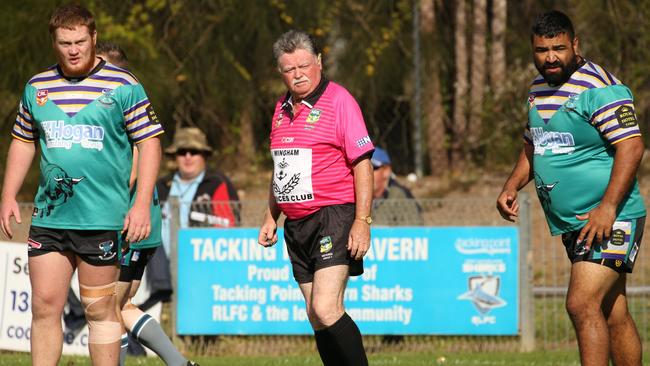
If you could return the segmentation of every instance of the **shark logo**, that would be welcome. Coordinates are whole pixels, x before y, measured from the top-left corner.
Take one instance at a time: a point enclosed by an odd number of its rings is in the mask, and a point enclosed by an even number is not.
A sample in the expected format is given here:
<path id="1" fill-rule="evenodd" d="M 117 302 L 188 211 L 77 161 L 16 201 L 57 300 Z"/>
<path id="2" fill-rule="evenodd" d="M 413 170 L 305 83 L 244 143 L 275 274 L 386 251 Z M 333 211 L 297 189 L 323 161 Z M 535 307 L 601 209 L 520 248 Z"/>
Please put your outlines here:
<path id="1" fill-rule="evenodd" d="M 470 300 L 481 315 L 487 314 L 491 309 L 505 306 L 507 303 L 502 298 L 498 297 L 500 281 L 499 276 L 488 276 L 483 275 L 479 276 L 473 276 L 469 278 L 468 285 L 468 291 L 458 297 L 458 300 Z"/>
<path id="2" fill-rule="evenodd" d="M 82 181 L 86 177 L 74 178 L 70 177 L 59 165 L 49 164 L 43 171 L 43 175 L 44 185 L 43 192 L 45 207 L 39 207 L 33 212 L 36 214 L 40 214 L 40 217 L 49 216 L 54 208 L 62 205 L 67 202 L 68 199 L 74 195 L 74 186 Z"/>
<path id="3" fill-rule="evenodd" d="M 534 175 L 535 185 L 538 197 L 545 212 L 550 209 L 551 201 L 552 203 L 550 193 L 559 182 L 557 181 L 551 184 L 546 184 L 536 172 Z"/>
<path id="4" fill-rule="evenodd" d="M 98 247 L 102 250 L 102 254 L 99 257 L 100 260 L 109 260 L 116 256 L 116 252 L 111 252 L 111 251 L 113 247 L 113 241 L 108 241 L 100 243 Z"/>

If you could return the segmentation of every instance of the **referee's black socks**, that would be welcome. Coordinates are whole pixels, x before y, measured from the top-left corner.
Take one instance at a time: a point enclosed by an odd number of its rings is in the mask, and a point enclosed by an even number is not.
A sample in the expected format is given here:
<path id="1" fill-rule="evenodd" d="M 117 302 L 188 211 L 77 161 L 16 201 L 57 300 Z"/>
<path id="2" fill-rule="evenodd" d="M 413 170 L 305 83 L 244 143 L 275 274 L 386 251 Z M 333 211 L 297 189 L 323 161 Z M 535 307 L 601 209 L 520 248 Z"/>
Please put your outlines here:
<path id="1" fill-rule="evenodd" d="M 342 317 L 330 327 L 315 331 L 315 336 L 318 350 L 322 361 L 325 366 L 367 366 L 368 362 L 362 340 L 361 334 L 356 324 L 345 312 Z"/>

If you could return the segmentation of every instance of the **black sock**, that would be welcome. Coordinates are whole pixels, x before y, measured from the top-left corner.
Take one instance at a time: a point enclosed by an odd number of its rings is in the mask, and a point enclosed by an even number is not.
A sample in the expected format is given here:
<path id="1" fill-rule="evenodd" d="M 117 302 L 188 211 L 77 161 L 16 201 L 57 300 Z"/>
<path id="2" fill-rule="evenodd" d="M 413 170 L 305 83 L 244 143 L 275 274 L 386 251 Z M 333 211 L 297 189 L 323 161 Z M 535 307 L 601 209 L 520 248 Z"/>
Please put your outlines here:
<path id="1" fill-rule="evenodd" d="M 316 343 L 319 354 L 324 366 L 337 366 L 341 365 L 341 360 L 338 359 L 339 352 L 336 347 L 336 345 L 327 329 L 320 330 L 316 330 L 315 335 Z"/>
<path id="2" fill-rule="evenodd" d="M 329 339 L 332 343 L 339 358 L 338 365 L 345 366 L 367 366 L 368 362 L 364 347 L 363 346 L 362 337 L 359 329 L 356 324 L 345 312 L 344 315 L 335 323 L 331 326 L 322 330 L 323 331 L 329 333 Z"/>

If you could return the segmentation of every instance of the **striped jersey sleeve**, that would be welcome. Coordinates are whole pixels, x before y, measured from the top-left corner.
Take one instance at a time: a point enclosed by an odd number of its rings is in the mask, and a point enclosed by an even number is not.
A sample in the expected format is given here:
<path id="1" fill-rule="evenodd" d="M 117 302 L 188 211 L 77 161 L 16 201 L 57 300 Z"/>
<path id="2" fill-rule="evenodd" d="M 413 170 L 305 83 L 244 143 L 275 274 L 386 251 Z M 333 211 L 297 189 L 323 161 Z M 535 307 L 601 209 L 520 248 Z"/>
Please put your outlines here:
<path id="1" fill-rule="evenodd" d="M 603 137 L 612 145 L 629 138 L 641 135 L 633 103 L 632 95 L 629 89 L 622 85 L 617 85 L 593 90 L 592 103 L 592 113 L 590 119 L 590 123 L 597 128 Z"/>
<path id="2" fill-rule="evenodd" d="M 157 136 L 165 132 L 141 84 L 137 84 L 130 87 L 124 95 L 123 112 L 126 130 L 130 138 L 134 143 L 138 143 L 150 138 Z"/>
<path id="3" fill-rule="evenodd" d="M 35 142 L 37 138 L 35 128 L 28 101 L 29 99 L 27 96 L 29 87 L 26 87 L 18 108 L 16 119 L 13 126 L 12 132 L 12 136 L 17 139 L 27 142 Z"/>

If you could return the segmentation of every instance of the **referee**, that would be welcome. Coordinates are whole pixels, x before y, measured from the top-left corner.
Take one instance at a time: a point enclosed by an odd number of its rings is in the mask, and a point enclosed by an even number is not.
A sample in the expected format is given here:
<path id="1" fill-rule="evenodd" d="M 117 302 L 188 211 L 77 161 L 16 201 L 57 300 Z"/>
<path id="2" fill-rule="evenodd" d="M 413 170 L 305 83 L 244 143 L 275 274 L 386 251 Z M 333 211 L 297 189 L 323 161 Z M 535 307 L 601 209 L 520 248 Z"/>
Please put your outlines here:
<path id="1" fill-rule="evenodd" d="M 273 44 L 273 51 L 280 74 L 288 90 L 276 105 L 271 127 L 270 146 L 274 167 L 269 197 L 269 204 L 259 235 L 259 244 L 269 247 L 277 242 L 276 227 L 280 213 L 286 214 L 285 239 L 295 278 L 305 299 L 308 317 L 315 334 L 317 347 L 324 365 L 368 365 L 367 359 L 358 327 L 345 311 L 343 303 L 344 293 L 349 276 L 357 276 L 363 273 L 363 258 L 370 246 L 371 207 L 373 187 L 373 173 L 370 157 L 374 151 L 358 104 L 346 89 L 322 76 L 321 56 L 312 37 L 302 31 L 288 31 Z"/>

